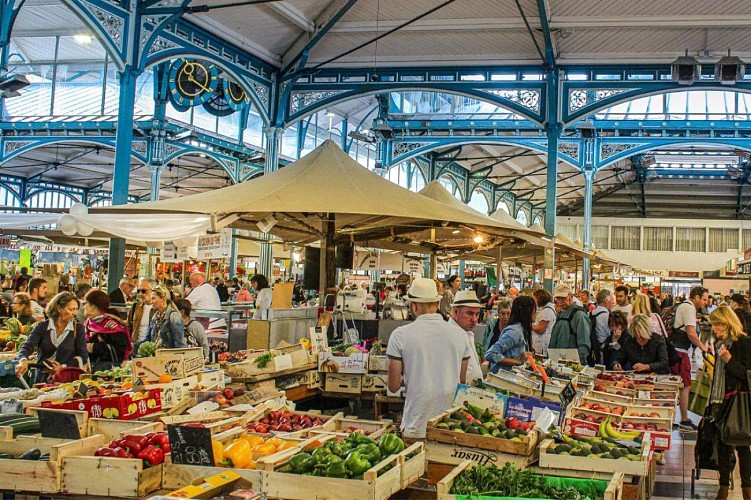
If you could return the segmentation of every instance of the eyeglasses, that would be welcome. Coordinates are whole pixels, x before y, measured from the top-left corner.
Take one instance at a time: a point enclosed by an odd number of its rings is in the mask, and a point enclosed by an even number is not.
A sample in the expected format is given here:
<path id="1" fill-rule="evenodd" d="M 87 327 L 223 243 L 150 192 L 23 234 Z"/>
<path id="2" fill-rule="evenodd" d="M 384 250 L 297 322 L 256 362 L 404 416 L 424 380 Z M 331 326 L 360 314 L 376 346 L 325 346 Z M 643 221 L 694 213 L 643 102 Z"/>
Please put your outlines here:
<path id="1" fill-rule="evenodd" d="M 137 292 L 141 294 L 144 294 L 149 293 L 152 291 L 149 289 L 138 289 Z"/>

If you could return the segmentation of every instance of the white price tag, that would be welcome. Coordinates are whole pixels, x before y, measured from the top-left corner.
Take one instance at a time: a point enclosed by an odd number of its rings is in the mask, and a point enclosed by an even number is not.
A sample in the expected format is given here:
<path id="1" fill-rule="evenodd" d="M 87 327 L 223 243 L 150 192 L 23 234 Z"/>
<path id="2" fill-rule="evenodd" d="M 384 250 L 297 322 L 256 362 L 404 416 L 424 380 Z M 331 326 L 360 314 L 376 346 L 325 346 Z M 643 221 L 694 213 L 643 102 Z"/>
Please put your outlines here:
<path id="1" fill-rule="evenodd" d="M 536 421 L 536 427 L 540 428 L 544 433 L 547 433 L 550 427 L 557 419 L 556 414 L 552 412 L 549 408 L 544 408 L 540 413 Z"/>
<path id="2" fill-rule="evenodd" d="M 651 399 L 651 396 L 650 391 L 644 391 L 640 390 L 639 392 L 638 390 L 638 398 L 641 399 Z"/>
<path id="3" fill-rule="evenodd" d="M 274 359 L 276 371 L 288 370 L 293 368 L 293 364 L 291 355 L 285 354 L 286 355 L 276 356 Z"/>

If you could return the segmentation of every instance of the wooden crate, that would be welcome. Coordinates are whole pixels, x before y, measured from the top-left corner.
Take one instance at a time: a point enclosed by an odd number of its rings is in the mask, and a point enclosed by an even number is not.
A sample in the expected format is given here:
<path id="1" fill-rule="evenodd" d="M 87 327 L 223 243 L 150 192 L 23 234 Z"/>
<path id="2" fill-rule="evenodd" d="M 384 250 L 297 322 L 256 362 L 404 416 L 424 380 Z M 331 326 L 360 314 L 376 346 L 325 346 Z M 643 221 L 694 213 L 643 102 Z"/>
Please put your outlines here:
<path id="1" fill-rule="evenodd" d="M 135 420 L 119 420 L 90 418 L 87 424 L 87 435 L 102 434 L 106 443 L 121 437 L 125 434 L 143 434 L 151 432 L 160 432 L 164 430 L 164 425 L 159 422 L 146 422 Z"/>
<path id="2" fill-rule="evenodd" d="M 194 483 L 201 478 L 205 478 L 228 471 L 230 469 L 211 466 L 204 466 L 182 465 L 170 463 L 163 464 L 162 489 L 169 490 L 174 490 L 179 489 Z M 246 469 L 239 469 L 233 468 L 231 470 L 252 484 L 251 488 L 258 490 L 262 490 L 262 471 Z"/>
<path id="3" fill-rule="evenodd" d="M 546 439 L 540 446 L 540 453 L 539 464 L 541 468 L 553 468 L 571 470 L 601 472 L 622 472 L 627 475 L 640 476 L 647 476 L 649 472 L 651 456 L 651 445 L 650 440 L 645 437 L 642 443 L 641 461 L 633 461 L 564 455 L 564 456 L 548 453 L 548 450 L 557 444 L 551 439 Z"/>
<path id="4" fill-rule="evenodd" d="M 536 448 L 539 440 L 537 432 L 534 432 L 526 436 L 520 441 L 514 441 L 507 439 L 496 438 L 491 436 L 456 432 L 446 429 L 435 428 L 435 426 L 448 415 L 461 409 L 461 407 L 454 407 L 428 421 L 426 437 L 427 441 L 431 441 L 450 444 L 455 446 L 486 450 L 510 454 L 527 456 L 531 455 Z"/>
<path id="5" fill-rule="evenodd" d="M 422 477 L 425 473 L 427 462 L 427 453 L 425 447 L 425 443 L 421 442 L 416 442 L 408 447 L 399 454 L 400 459 L 401 477 L 401 488 L 404 489 Z"/>
<path id="6" fill-rule="evenodd" d="M 529 455 L 510 454 L 470 447 L 441 443 L 433 441 L 426 441 L 426 452 L 428 461 L 442 464 L 457 465 L 466 460 L 482 465 L 495 464 L 501 467 L 507 462 L 511 462 L 520 467 L 524 468 L 534 463 L 538 460 L 538 453 L 536 449 Z"/>
<path id="7" fill-rule="evenodd" d="M 332 417 L 318 429 L 311 429 L 303 433 L 307 437 L 312 437 L 316 435 L 321 435 L 334 434 L 340 441 L 346 438 L 349 434 L 346 430 L 350 428 L 363 430 L 370 432 L 367 436 L 372 439 L 376 440 L 381 436 L 393 430 L 392 421 L 384 421 L 362 420 L 355 417 Z"/>
<path id="8" fill-rule="evenodd" d="M 457 500 L 457 495 L 451 494 L 450 491 L 457 476 L 465 470 L 475 465 L 472 461 L 467 460 L 462 462 L 440 481 L 437 484 L 437 496 L 438 500 Z M 621 498 L 624 485 L 624 474 L 621 472 L 615 472 L 610 479 L 603 500 L 620 500 Z M 494 498 L 492 497 L 484 497 L 487 498 Z"/>
<path id="9" fill-rule="evenodd" d="M 402 489 L 402 479 L 401 454 L 390 456 L 364 473 L 362 480 L 304 476 L 283 472 L 284 466 L 295 453 L 286 455 L 282 461 L 277 464 L 282 470 L 268 471 L 262 471 L 262 487 L 268 498 L 296 500 L 307 500 L 311 498 L 318 498 L 350 500 L 368 500 L 387 499 Z M 389 464 L 393 466 L 390 470 L 383 472 L 384 468 Z"/>
<path id="10" fill-rule="evenodd" d="M 92 453 L 104 444 L 104 439 L 100 434 L 78 440 L 66 440 L 35 437 L 24 437 L 24 439 L 0 442 L 0 452 L 11 453 L 16 456 L 20 455 L 33 448 L 38 448 L 43 453 L 50 453 L 50 461 L 32 461 L 12 459 L 0 459 L 0 490 L 39 493 L 58 493 L 61 488 L 61 473 L 63 460 L 71 455 Z"/>
<path id="11" fill-rule="evenodd" d="M 71 456 L 63 459 L 61 487 L 60 491 L 64 494 L 128 498 L 141 498 L 161 487 L 163 471 L 163 463 L 146 469 L 143 464 L 143 460 L 107 457 L 81 456 Z"/>
<path id="12" fill-rule="evenodd" d="M 204 413 L 196 415 L 191 415 L 163 416 L 158 419 L 165 425 L 176 425 L 188 423 L 197 423 L 195 422 L 208 423 L 223 420 L 232 417 L 233 415 L 227 412 L 221 411 L 215 411 L 213 412 Z"/>

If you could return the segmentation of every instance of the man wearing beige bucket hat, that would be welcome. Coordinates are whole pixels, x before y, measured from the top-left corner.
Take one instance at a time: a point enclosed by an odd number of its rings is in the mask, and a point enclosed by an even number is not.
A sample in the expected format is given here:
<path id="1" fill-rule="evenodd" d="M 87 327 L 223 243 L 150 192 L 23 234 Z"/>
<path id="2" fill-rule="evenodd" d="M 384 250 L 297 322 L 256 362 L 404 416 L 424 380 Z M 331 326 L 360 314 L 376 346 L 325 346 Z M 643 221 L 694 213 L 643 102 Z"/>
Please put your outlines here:
<path id="1" fill-rule="evenodd" d="M 475 345 L 474 329 L 478 322 L 482 311 L 482 306 L 474 290 L 461 290 L 456 293 L 452 306 L 452 313 L 448 324 L 455 324 L 465 332 L 465 337 L 468 345 L 471 351 L 471 357 L 468 363 L 466 382 L 471 383 L 478 379 L 483 380 L 483 375 Z"/>
<path id="2" fill-rule="evenodd" d="M 437 311 L 441 297 L 433 280 L 426 278 L 417 278 L 413 282 L 405 298 L 409 303 L 416 321 L 393 330 L 388 342 L 387 353 L 389 360 L 388 387 L 391 392 L 397 392 L 403 385 L 405 389 L 405 406 L 401 427 L 404 437 L 415 439 L 425 439 L 427 421 L 451 407 L 457 384 L 466 382 L 467 367 L 471 354 L 464 332 L 456 325 L 447 323 Z"/>

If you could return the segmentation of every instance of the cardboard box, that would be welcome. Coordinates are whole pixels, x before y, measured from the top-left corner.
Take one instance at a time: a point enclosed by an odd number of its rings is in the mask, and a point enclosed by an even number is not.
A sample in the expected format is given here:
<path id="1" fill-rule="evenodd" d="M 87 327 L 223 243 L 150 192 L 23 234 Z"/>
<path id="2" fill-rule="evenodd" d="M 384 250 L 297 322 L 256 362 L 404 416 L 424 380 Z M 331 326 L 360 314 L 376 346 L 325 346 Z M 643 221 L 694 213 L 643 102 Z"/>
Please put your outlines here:
<path id="1" fill-rule="evenodd" d="M 204 366 L 204 361 L 202 348 L 189 348 L 185 349 L 157 349 L 155 357 L 141 358 L 137 358 L 132 361 L 132 368 L 135 378 L 147 381 L 157 381 L 161 375 L 169 374 L 174 379 L 181 379 L 202 371 Z"/>
<path id="2" fill-rule="evenodd" d="M 388 357 L 384 355 L 369 355 L 368 364 L 368 371 L 388 371 L 389 361 Z"/>
<path id="3" fill-rule="evenodd" d="M 362 376 L 362 392 L 385 392 L 388 387 L 388 373 L 368 373 L 363 375 Z"/>
<path id="4" fill-rule="evenodd" d="M 324 387 L 326 392 L 335 392 L 357 394 L 361 393 L 362 387 L 362 375 L 356 374 L 327 373 L 325 376 L 325 383 Z"/>
<path id="5" fill-rule="evenodd" d="M 121 395 L 99 396 L 93 396 L 85 399 L 73 400 L 60 403 L 43 402 L 41 406 L 45 408 L 78 410 L 88 412 L 90 418 L 107 418 L 127 420 L 139 418 L 162 410 L 160 389 L 150 389 L 142 393 L 144 397 L 138 400 L 133 399 L 134 393 L 129 392 Z"/>
<path id="6" fill-rule="evenodd" d="M 326 373 L 361 374 L 368 372 L 369 360 L 368 362 L 369 355 L 366 353 L 356 353 L 349 356 L 337 356 L 333 353 L 329 351 L 318 354 L 318 363 L 319 371 Z"/>
<path id="7" fill-rule="evenodd" d="M 241 378 L 256 377 L 264 375 L 268 376 L 278 372 L 298 369 L 315 362 L 308 351 L 298 344 L 292 345 L 285 343 L 280 343 L 277 349 L 269 351 L 257 351 L 249 354 L 246 360 L 242 362 L 229 364 L 227 368 L 227 374 L 234 378 Z M 263 368 L 259 368 L 253 360 L 272 351 L 274 356 Z"/>
<path id="8" fill-rule="evenodd" d="M 458 384 L 456 390 L 453 403 L 454 406 L 461 406 L 466 402 L 484 409 L 489 408 L 493 413 L 502 417 L 506 414 L 507 402 L 509 398 L 506 396 L 491 390 L 481 389 L 463 384 Z"/>
<path id="9" fill-rule="evenodd" d="M 323 384 L 322 375 L 319 371 L 315 370 L 311 370 L 304 372 L 305 378 L 304 385 L 311 389 L 316 388 L 320 388 Z"/>
<path id="10" fill-rule="evenodd" d="M 246 345 L 248 350 L 261 350 L 265 351 L 271 349 L 270 340 L 270 335 L 271 323 L 267 321 L 253 320 L 248 320 Z"/>
<path id="11" fill-rule="evenodd" d="M 163 409 L 169 409 L 173 407 L 194 388 L 199 382 L 198 376 L 194 375 L 183 379 L 176 380 L 170 383 L 162 384 L 154 384 L 148 385 L 149 389 L 161 389 L 161 400 Z"/>
<path id="12" fill-rule="evenodd" d="M 225 375 L 224 370 L 220 369 L 214 369 L 201 372 L 197 374 L 198 379 L 198 383 L 202 386 L 208 389 L 214 388 L 221 389 L 225 388 Z"/>
<path id="13" fill-rule="evenodd" d="M 555 403 L 543 402 L 534 398 L 525 399 L 510 397 L 509 396 L 505 416 L 507 418 L 514 417 L 523 421 L 535 421 L 540 413 L 546 408 L 550 409 L 559 419 L 562 413 L 562 409 L 561 405 Z"/>

